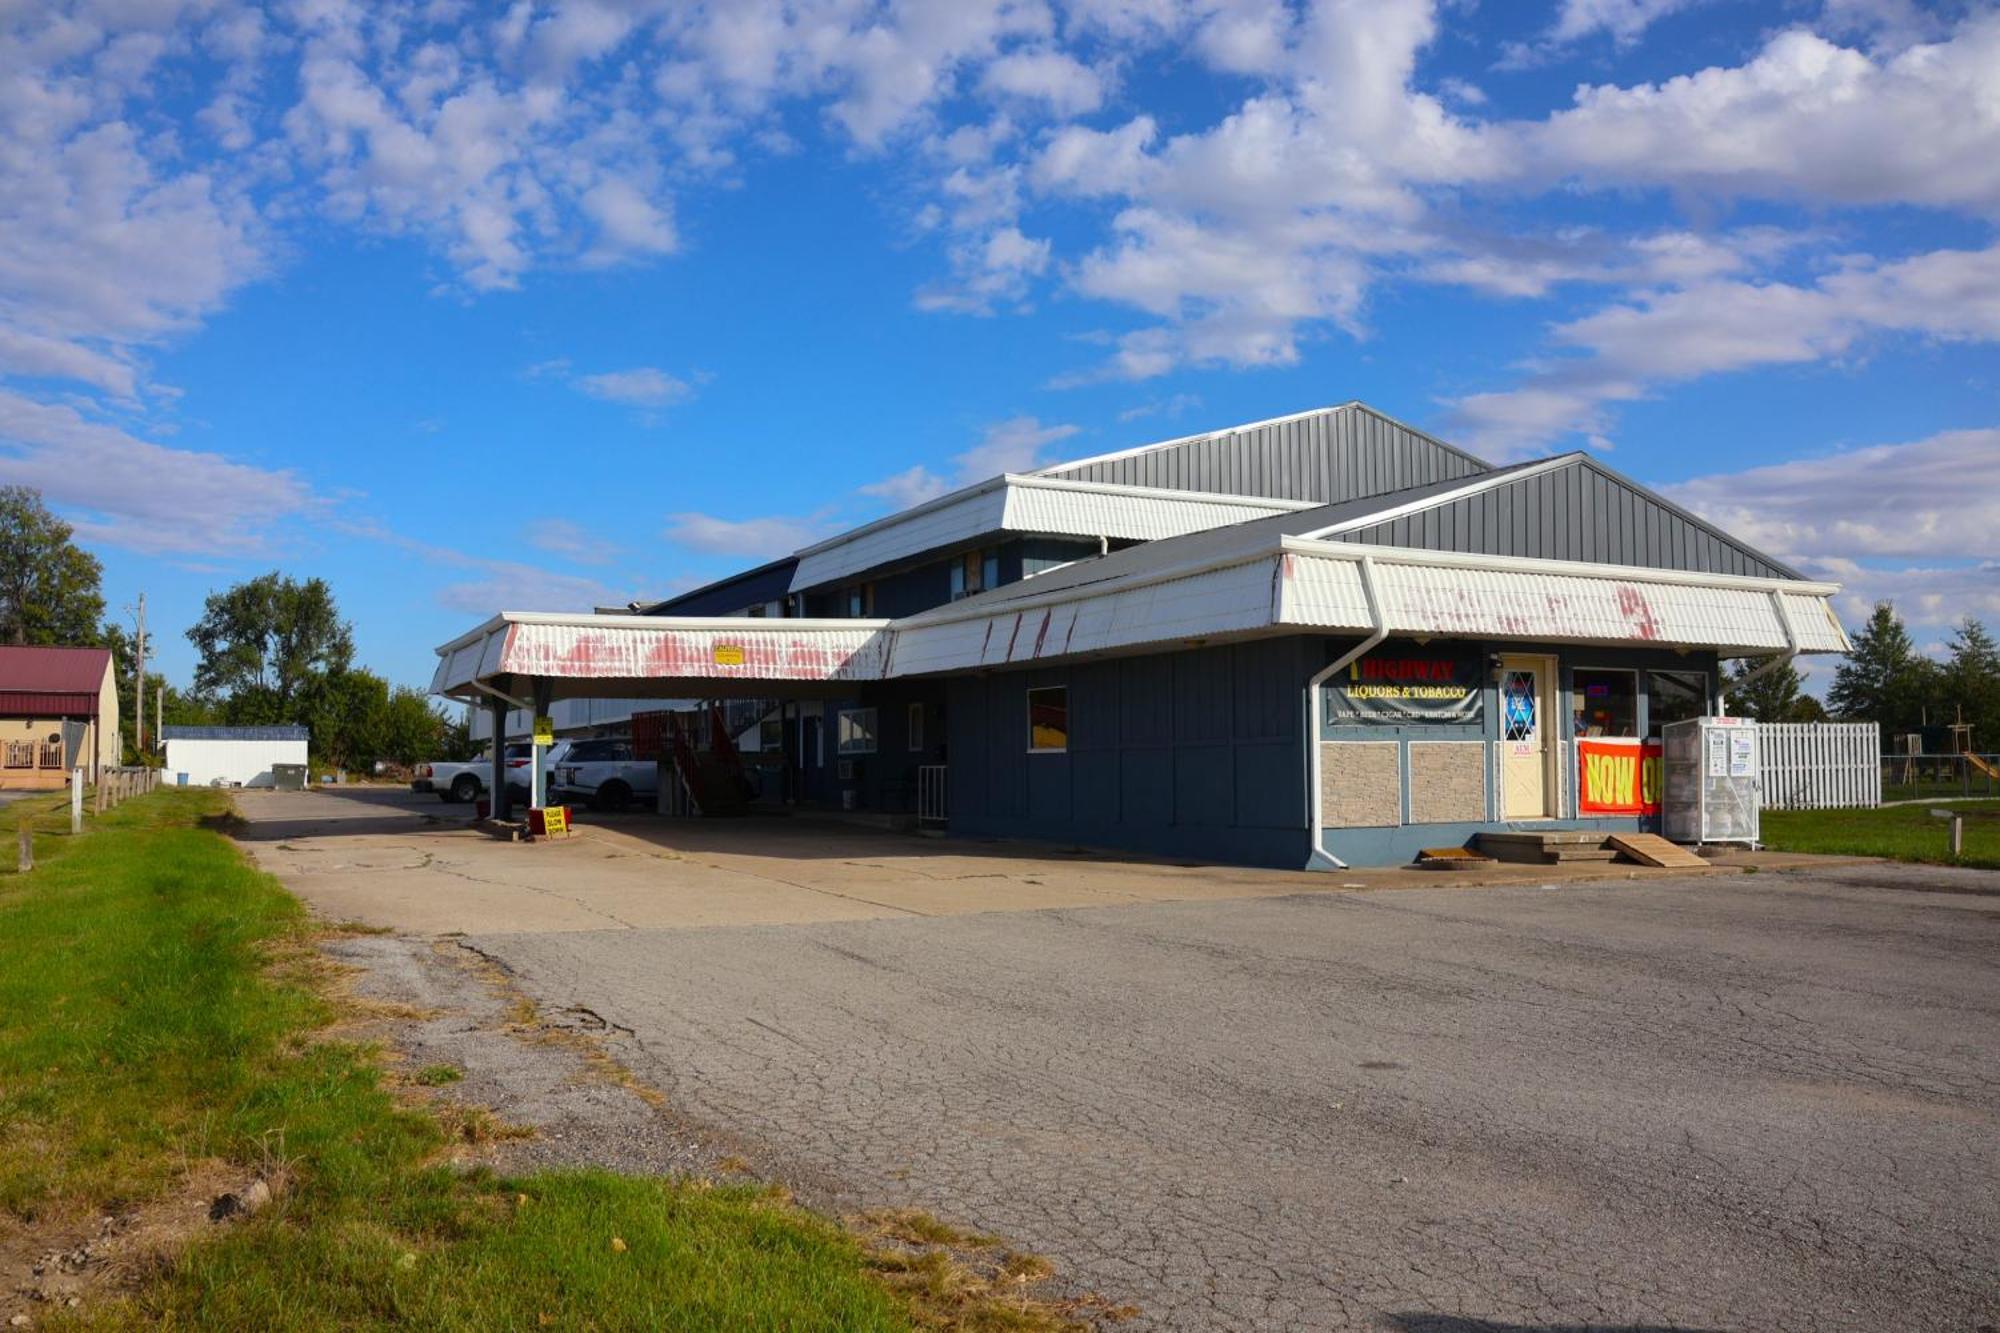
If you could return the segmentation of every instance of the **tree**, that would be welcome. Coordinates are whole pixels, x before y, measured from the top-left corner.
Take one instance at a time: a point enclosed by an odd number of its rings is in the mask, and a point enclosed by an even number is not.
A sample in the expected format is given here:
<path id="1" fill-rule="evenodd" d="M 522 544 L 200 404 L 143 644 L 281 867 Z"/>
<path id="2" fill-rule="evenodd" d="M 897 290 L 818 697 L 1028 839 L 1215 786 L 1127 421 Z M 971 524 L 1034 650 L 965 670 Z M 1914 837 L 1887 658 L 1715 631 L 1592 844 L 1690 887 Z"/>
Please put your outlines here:
<path id="1" fill-rule="evenodd" d="M 456 717 L 448 717 L 445 722 L 439 750 L 435 758 L 453 761 L 465 761 L 477 758 L 486 746 L 472 735 L 470 708 L 461 706 L 457 711 Z"/>
<path id="2" fill-rule="evenodd" d="M 1731 712 L 1762 722 L 1778 723 L 1819 720 L 1808 715 L 1815 712 L 1823 719 L 1824 710 L 1815 699 L 1802 692 L 1802 677 L 1790 661 L 1777 666 L 1745 685 L 1744 681 L 1764 663 L 1758 659 L 1745 659 L 1737 662 L 1725 687 Z"/>
<path id="3" fill-rule="evenodd" d="M 22 486 L 0 486 L 0 641 L 12 644 L 88 645 L 97 641 L 105 607 L 101 589 L 102 565 L 96 557 L 73 543 L 73 529 L 44 506 L 39 490 Z"/>
<path id="4" fill-rule="evenodd" d="M 1941 679 L 1940 722 L 1963 721 L 1972 725 L 1971 747 L 1977 752 L 2000 752 L 2000 646 L 1979 620 L 1968 617 L 1955 629 Z"/>
<path id="5" fill-rule="evenodd" d="M 383 721 L 379 757 L 407 766 L 430 760 L 444 758 L 449 724 L 424 691 L 405 686 L 394 688 L 389 698 Z"/>
<path id="6" fill-rule="evenodd" d="M 207 598 L 202 618 L 187 634 L 200 655 L 193 681 L 196 695 L 218 704 L 227 722 L 240 725 L 285 724 L 303 721 L 303 710 L 325 706 L 329 679 L 349 670 L 353 654 L 352 627 L 341 620 L 327 584 L 318 578 L 299 582 L 274 571 Z"/>
<path id="7" fill-rule="evenodd" d="M 1919 729 L 1938 691 L 1939 675 L 1936 665 L 1918 655 L 1907 632 L 1890 602 L 1878 603 L 1868 623 L 1853 637 L 1854 648 L 1838 667 L 1827 697 L 1828 708 L 1836 715 L 1848 720 L 1875 721 L 1889 736 Z"/>
<path id="8" fill-rule="evenodd" d="M 310 728 L 312 749 L 323 761 L 335 767 L 356 769 L 370 767 L 382 748 L 385 717 L 388 709 L 389 687 L 383 678 L 369 670 L 345 668 L 329 673 L 306 690 L 299 718 Z"/>

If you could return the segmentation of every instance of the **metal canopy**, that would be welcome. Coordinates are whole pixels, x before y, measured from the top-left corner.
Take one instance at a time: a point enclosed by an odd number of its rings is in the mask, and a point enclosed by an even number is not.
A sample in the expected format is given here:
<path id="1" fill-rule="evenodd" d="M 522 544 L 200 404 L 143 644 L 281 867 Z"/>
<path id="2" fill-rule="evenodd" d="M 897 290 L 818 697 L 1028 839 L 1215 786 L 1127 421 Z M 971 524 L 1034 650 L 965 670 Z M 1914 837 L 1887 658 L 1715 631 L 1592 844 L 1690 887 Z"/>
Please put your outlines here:
<path id="1" fill-rule="evenodd" d="M 1373 629 L 1359 567 L 1366 558 L 1377 568 L 1387 632 L 1404 635 L 1704 649 L 1734 656 L 1847 651 L 1849 644 L 1829 604 L 1839 585 L 1794 580 L 1465 554 L 1302 538 L 1250 523 L 1089 561 L 899 620 L 710 618 L 504 613 L 440 648 L 433 692 L 468 700 L 525 702 L 535 681 L 554 697 L 838 697 L 866 682 L 1146 651 L 1218 639 Z"/>

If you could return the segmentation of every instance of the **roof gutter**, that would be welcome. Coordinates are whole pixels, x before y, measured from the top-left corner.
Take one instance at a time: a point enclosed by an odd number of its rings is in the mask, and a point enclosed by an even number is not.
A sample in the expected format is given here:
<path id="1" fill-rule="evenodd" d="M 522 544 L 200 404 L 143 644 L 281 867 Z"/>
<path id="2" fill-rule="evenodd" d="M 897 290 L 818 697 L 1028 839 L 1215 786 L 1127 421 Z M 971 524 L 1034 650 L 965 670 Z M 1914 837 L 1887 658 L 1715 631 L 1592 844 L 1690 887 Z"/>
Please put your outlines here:
<path id="1" fill-rule="evenodd" d="M 1388 626 L 1376 583 L 1376 567 L 1372 556 L 1363 556 L 1360 562 L 1360 577 L 1372 628 L 1368 636 L 1311 677 L 1306 686 L 1305 709 L 1309 781 L 1307 791 L 1311 848 L 1305 870 L 1345 869 L 1347 864 L 1325 851 L 1322 800 L 1323 765 L 1321 687 L 1323 682 L 1381 644 L 1388 637 Z"/>

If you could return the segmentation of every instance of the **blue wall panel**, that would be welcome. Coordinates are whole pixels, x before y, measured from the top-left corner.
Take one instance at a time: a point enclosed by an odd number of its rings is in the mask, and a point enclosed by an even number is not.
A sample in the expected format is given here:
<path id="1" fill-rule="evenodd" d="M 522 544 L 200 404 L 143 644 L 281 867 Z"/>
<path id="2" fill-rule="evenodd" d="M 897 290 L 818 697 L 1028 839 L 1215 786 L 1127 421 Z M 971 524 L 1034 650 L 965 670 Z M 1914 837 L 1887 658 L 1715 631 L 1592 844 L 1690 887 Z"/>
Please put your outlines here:
<path id="1" fill-rule="evenodd" d="M 1309 850 L 1303 789 L 1301 691 L 1323 640 L 1296 638 L 957 679 L 950 683 L 951 764 L 955 775 L 966 764 L 979 766 L 986 784 L 953 782 L 951 828 L 957 832 L 1122 847 L 1169 856 L 1298 867 Z M 1027 754 L 1026 691 L 1047 684 L 1069 689 L 1070 749 L 1066 755 Z"/>

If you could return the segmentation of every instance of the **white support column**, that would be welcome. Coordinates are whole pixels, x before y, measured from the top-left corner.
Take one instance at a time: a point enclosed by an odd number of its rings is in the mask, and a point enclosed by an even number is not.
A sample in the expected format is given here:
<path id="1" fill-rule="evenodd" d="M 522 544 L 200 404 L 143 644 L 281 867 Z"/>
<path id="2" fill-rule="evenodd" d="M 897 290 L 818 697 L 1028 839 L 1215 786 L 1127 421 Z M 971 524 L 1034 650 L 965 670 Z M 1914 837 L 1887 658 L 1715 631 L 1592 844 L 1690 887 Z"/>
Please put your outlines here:
<path id="1" fill-rule="evenodd" d="M 84 775 L 81 766 L 72 768 L 70 775 L 70 821 L 72 834 L 79 834 L 82 829 Z"/>
<path id="2" fill-rule="evenodd" d="M 531 744 L 530 809 L 545 808 L 545 750 L 539 744 Z M 531 694 L 533 709 L 530 719 L 530 731 L 532 740 L 536 718 L 549 715 L 552 704 L 553 682 L 539 677 L 532 681 Z"/>

